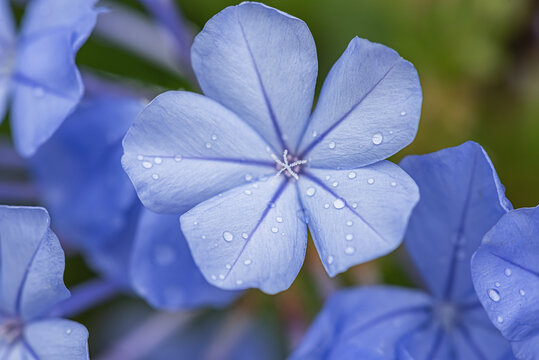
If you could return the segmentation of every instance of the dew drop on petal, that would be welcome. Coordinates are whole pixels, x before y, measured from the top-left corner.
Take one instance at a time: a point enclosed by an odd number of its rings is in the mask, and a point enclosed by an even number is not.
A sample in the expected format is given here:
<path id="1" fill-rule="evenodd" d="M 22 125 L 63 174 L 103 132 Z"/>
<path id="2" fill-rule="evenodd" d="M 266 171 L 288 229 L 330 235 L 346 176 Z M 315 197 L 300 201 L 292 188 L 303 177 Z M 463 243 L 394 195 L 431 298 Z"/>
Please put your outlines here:
<path id="1" fill-rule="evenodd" d="M 352 206 L 354 209 L 357 208 L 358 204 L 357 203 L 353 203 Z"/>
<path id="2" fill-rule="evenodd" d="M 499 302 L 501 298 L 501 297 L 498 291 L 494 289 L 489 289 L 487 292 L 490 299 L 495 302 Z"/>
<path id="3" fill-rule="evenodd" d="M 174 159 L 176 162 L 180 162 L 182 160 L 182 156 L 180 155 L 175 155 Z"/>
<path id="4" fill-rule="evenodd" d="M 232 241 L 233 239 L 233 234 L 227 231 L 226 230 L 223 234 L 223 239 L 228 242 Z"/>
<path id="5" fill-rule="evenodd" d="M 72 329 L 71 328 L 68 328 L 68 330 L 67 328 L 65 332 L 68 336 L 69 335 L 72 333 Z"/>
<path id="6" fill-rule="evenodd" d="M 328 146 L 329 146 L 330 149 L 334 149 L 336 147 L 336 143 L 332 141 L 333 142 L 330 142 Z"/>
<path id="7" fill-rule="evenodd" d="M 525 291 L 522 289 L 520 289 L 519 292 L 521 296 L 524 296 L 525 295 Z"/>
<path id="8" fill-rule="evenodd" d="M 153 166 L 151 162 L 145 161 L 143 163 L 142 161 L 142 166 L 147 169 L 153 168 L 151 167 Z"/>
<path id="9" fill-rule="evenodd" d="M 238 285 L 242 285 L 243 283 L 243 281 L 241 280 L 236 280 L 236 284 Z"/>
<path id="10" fill-rule="evenodd" d="M 162 162 L 162 158 L 160 157 L 155 157 L 154 159 L 154 163 L 157 164 L 161 164 Z"/>
<path id="11" fill-rule="evenodd" d="M 231 265 L 230 264 L 226 264 L 225 267 L 227 269 L 231 269 Z"/>
<path id="12" fill-rule="evenodd" d="M 332 183 L 333 188 L 334 187 L 337 187 L 338 186 L 338 182 L 336 181 Z"/>
<path id="13" fill-rule="evenodd" d="M 217 276 L 215 275 L 211 275 L 211 278 L 214 280 L 218 279 L 217 278 Z"/>
<path id="14" fill-rule="evenodd" d="M 249 259 L 248 259 L 244 261 L 244 265 L 249 265 L 253 262 Z"/>
<path id="15" fill-rule="evenodd" d="M 215 134 L 211 136 L 211 139 L 215 141 L 216 139 L 217 141 L 217 137 Z"/>
<path id="16" fill-rule="evenodd" d="M 141 161 L 145 158 L 141 155 L 138 155 L 137 158 L 140 162 Z"/>
<path id="17" fill-rule="evenodd" d="M 382 143 L 383 139 L 383 135 L 381 133 L 377 133 L 373 135 L 372 140 L 373 144 L 378 145 Z"/>
<path id="18" fill-rule="evenodd" d="M 352 179 L 356 178 L 356 174 L 355 172 L 351 172 L 348 174 L 348 178 L 351 179 Z"/>
<path id="19" fill-rule="evenodd" d="M 346 223 L 347 226 L 351 227 L 353 224 L 354 223 L 350 220 L 349 219 Z"/>
<path id="20" fill-rule="evenodd" d="M 327 263 L 331 265 L 334 261 L 334 260 L 333 256 L 329 255 L 331 256 L 328 256 L 327 261 Z"/>
<path id="21" fill-rule="evenodd" d="M 245 231 L 243 234 L 242 232 L 242 237 L 245 239 L 249 238 L 248 237 L 248 235 Z"/>
<path id="22" fill-rule="evenodd" d="M 504 274 L 508 277 L 512 275 L 512 272 L 510 268 L 506 268 L 504 271 Z"/>
<path id="23" fill-rule="evenodd" d="M 495 285 L 496 287 L 500 287 L 501 284 L 498 282 L 496 282 Z"/>
<path id="24" fill-rule="evenodd" d="M 152 174 L 152 178 L 155 180 L 158 180 L 159 179 L 159 175 L 157 174 Z"/>
<path id="25" fill-rule="evenodd" d="M 502 316 L 497 316 L 497 322 L 499 323 L 503 323 L 504 320 Z"/>
<path id="26" fill-rule="evenodd" d="M 348 234 L 345 236 L 346 240 L 351 241 L 353 239 L 353 235 L 352 234 Z"/>
<path id="27" fill-rule="evenodd" d="M 374 184 L 375 180 L 373 178 L 369 178 L 367 182 L 369 182 L 367 183 L 371 185 Z"/>
<path id="28" fill-rule="evenodd" d="M 353 254 L 354 252 L 355 254 L 355 248 L 353 247 L 346 247 L 345 249 L 345 253 L 349 255 Z"/>
<path id="29" fill-rule="evenodd" d="M 306 195 L 310 197 L 311 197 L 316 193 L 316 189 L 313 187 L 309 187 L 306 191 Z"/>
<path id="30" fill-rule="evenodd" d="M 253 179 L 252 175 L 248 174 L 246 174 L 244 178 L 245 178 L 246 181 L 251 181 Z"/>
<path id="31" fill-rule="evenodd" d="M 391 186 L 394 187 L 398 186 L 397 185 L 397 183 L 393 181 L 392 183 L 391 181 Z"/>
<path id="32" fill-rule="evenodd" d="M 330 175 L 326 175 L 325 178 L 327 180 L 328 180 L 332 177 Z"/>
<path id="33" fill-rule="evenodd" d="M 252 193 L 252 191 L 247 189 L 246 191 L 245 189 L 244 193 L 247 195 L 251 195 Z"/>
<path id="34" fill-rule="evenodd" d="M 219 279 L 223 280 L 225 277 L 223 274 L 220 274 L 219 277 Z"/>
<path id="35" fill-rule="evenodd" d="M 277 233 L 279 231 L 277 227 L 272 227 L 271 230 L 273 233 Z"/>
<path id="36" fill-rule="evenodd" d="M 312 133 L 312 137 L 316 137 L 318 135 L 317 131 L 313 131 Z"/>
<path id="37" fill-rule="evenodd" d="M 343 200 L 341 199 L 336 199 L 333 204 L 333 206 L 337 209 L 341 209 L 345 207 L 345 204 Z"/>
<path id="38" fill-rule="evenodd" d="M 324 204 L 324 208 L 327 209 L 330 207 L 329 203 L 325 203 L 327 204 Z"/>
<path id="39" fill-rule="evenodd" d="M 405 116 L 406 114 L 405 110 L 404 112 L 403 110 L 400 114 L 401 116 Z"/>
<path id="40" fill-rule="evenodd" d="M 281 217 L 277 217 L 276 220 L 278 223 L 282 223 L 283 222 L 283 218 Z"/>
<path id="41" fill-rule="evenodd" d="M 209 149 L 211 148 L 211 143 L 206 143 L 205 146 L 208 150 Z"/>

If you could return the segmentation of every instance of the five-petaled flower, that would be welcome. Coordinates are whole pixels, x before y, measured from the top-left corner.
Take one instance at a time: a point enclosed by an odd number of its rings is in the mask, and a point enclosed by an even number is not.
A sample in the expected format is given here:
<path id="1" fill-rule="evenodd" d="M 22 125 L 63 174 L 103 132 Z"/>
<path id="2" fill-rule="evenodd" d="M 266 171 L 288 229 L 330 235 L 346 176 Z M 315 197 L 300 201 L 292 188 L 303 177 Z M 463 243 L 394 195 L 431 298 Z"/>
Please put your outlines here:
<path id="1" fill-rule="evenodd" d="M 352 266 L 385 254 L 400 244 L 411 210 L 418 200 L 418 188 L 405 172 L 385 159 L 411 142 L 416 134 L 422 98 L 418 77 L 413 65 L 385 46 L 355 37 L 331 70 L 324 84 L 315 110 L 311 115 L 317 72 L 317 59 L 314 41 L 305 22 L 259 3 L 243 3 L 225 9 L 211 19 L 195 40 L 192 50 L 193 67 L 205 96 L 188 92 L 167 92 L 154 99 L 141 113 L 125 137 L 123 164 L 145 206 L 157 212 L 182 213 L 181 225 L 197 264 L 208 281 L 225 289 L 257 287 L 270 294 L 288 288 L 301 268 L 307 244 L 307 223 L 326 270 L 332 276 Z"/>

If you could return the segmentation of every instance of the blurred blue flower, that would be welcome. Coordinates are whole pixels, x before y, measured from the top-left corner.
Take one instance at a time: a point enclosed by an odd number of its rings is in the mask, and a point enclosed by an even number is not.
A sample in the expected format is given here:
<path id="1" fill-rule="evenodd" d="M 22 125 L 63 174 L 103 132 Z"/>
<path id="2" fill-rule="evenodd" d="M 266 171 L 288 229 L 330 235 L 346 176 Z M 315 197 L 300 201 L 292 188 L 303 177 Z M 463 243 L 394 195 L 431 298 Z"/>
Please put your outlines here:
<path id="1" fill-rule="evenodd" d="M 294 354 L 292 359 L 409 359 L 424 360 L 441 359 L 512 359 L 510 346 L 490 322 L 476 295 L 472 284 L 469 261 L 484 234 L 512 207 L 504 195 L 504 191 L 490 160 L 480 145 L 469 141 L 457 147 L 422 156 L 408 156 L 400 164 L 418 184 L 422 196 L 411 217 L 405 243 L 430 292 L 394 287 L 376 287 L 344 290 L 340 291 L 330 299 Z"/>
<path id="2" fill-rule="evenodd" d="M 518 209 L 503 216 L 500 220 L 485 236 L 482 244 L 472 258 L 471 267 L 473 280 L 479 299 L 486 310 L 492 322 L 512 344 L 513 352 L 518 359 L 539 359 L 539 207 Z"/>
<path id="3" fill-rule="evenodd" d="M 157 97 L 140 115 L 125 137 L 123 164 L 145 206 L 153 211 L 180 214 L 188 210 L 181 218 L 182 228 L 197 264 L 208 281 L 225 289 L 257 287 L 268 293 L 275 293 L 289 287 L 302 266 L 307 242 L 307 222 L 326 271 L 333 276 L 357 264 L 385 254 L 399 245 L 411 210 L 418 200 L 417 186 L 398 166 L 383 160 L 411 142 L 416 134 L 422 98 L 418 76 L 413 66 L 388 47 L 357 38 L 353 39 L 326 79 L 316 108 L 311 115 L 317 72 L 317 61 L 314 41 L 305 22 L 259 3 L 243 3 L 224 10 L 212 18 L 195 40 L 192 50 L 193 67 L 205 96 L 187 92 L 167 92 Z"/>
<path id="4" fill-rule="evenodd" d="M 138 199 L 131 183 L 122 168 L 120 160 L 122 151 L 121 140 L 144 104 L 139 99 L 124 95 L 92 94 L 83 99 L 80 105 L 52 137 L 29 161 L 43 200 L 56 220 L 55 226 L 61 238 L 69 245 L 83 251 L 91 265 L 105 277 L 128 289 L 131 285 L 154 306 L 171 310 L 209 305 L 218 306 L 227 304 L 236 297 L 237 293 L 222 290 L 208 284 L 203 278 L 193 261 L 182 234 L 177 217 L 154 214 L 144 208 Z"/>
<path id="5" fill-rule="evenodd" d="M 87 345 L 88 333 L 85 327 L 75 322 L 59 318 L 50 318 L 46 315 L 55 305 L 69 297 L 69 292 L 63 283 L 64 261 L 64 254 L 57 238 L 49 227 L 49 216 L 46 210 L 42 208 L 0 206 L 0 358 L 5 360 L 26 359 L 88 359 L 88 349 Z"/>
<path id="6" fill-rule="evenodd" d="M 68 115 L 73 111 L 83 94 L 84 88 L 75 63 L 75 54 L 85 41 L 94 27 L 98 11 L 94 6 L 97 0 L 32 0 L 27 7 L 20 32 L 17 36 L 7 0 L 0 0 L 0 123 L 3 119 L 7 108 L 7 101 L 11 100 L 11 125 L 15 147 L 22 156 L 29 157 L 54 133 Z"/>

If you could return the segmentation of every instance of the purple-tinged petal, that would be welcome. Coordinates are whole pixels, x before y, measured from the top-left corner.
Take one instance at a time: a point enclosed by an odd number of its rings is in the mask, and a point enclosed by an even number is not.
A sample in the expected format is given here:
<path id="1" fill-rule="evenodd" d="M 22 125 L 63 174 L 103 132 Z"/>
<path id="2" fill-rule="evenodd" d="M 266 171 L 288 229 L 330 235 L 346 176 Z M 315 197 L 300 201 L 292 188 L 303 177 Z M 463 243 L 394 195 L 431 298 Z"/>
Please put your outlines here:
<path id="1" fill-rule="evenodd" d="M 416 133 L 421 109 L 422 95 L 417 73 L 412 64 L 402 58 L 393 50 L 380 44 L 373 43 L 356 37 L 352 40 L 344 53 L 330 71 L 322 89 L 321 94 L 303 137 L 300 148 L 300 157 L 310 159 L 313 166 L 327 168 L 350 169 L 375 163 L 397 152 L 412 141 Z"/>
<path id="2" fill-rule="evenodd" d="M 275 163 L 271 156 L 271 150 L 252 128 L 243 122 L 232 112 L 213 100 L 198 94 L 186 92 L 166 92 L 155 99 L 144 109 L 128 132 L 123 142 L 124 152 L 122 164 L 132 181 L 143 204 L 152 211 L 178 214 L 223 191 L 275 173 Z"/>
<path id="3" fill-rule="evenodd" d="M 402 168 L 410 174 L 419 187 L 421 199 L 412 214 L 405 241 L 407 248 L 433 295 L 438 298 L 466 303 L 476 300 L 471 280 L 469 259 L 478 246 L 483 236 L 511 206 L 504 194 L 504 190 L 487 155 L 479 144 L 472 142 L 468 142 L 456 147 L 442 150 L 432 154 L 406 157 L 401 163 Z"/>
<path id="4" fill-rule="evenodd" d="M 477 295 L 492 322 L 513 345 L 516 357 L 524 359 L 536 359 L 539 352 L 539 242 L 539 207 L 515 210 L 504 215 L 500 220 L 484 237 L 482 244 L 472 258 L 472 277 Z"/>
<path id="5" fill-rule="evenodd" d="M 49 217 L 47 211 L 42 208 L 18 207 L 0 206 L 0 261 L 1 265 L 0 274 L 0 306 L 3 311 L 25 319 L 32 319 L 45 313 L 56 303 L 67 298 L 70 294 L 63 283 L 64 255 L 57 238 L 49 227 Z"/>
<path id="6" fill-rule="evenodd" d="M 23 343 L 28 355 L 23 359 L 49 359 L 53 360 L 58 359 L 81 360 L 89 359 L 88 350 L 88 331 L 83 325 L 69 320 L 59 319 L 54 318 L 33 322 L 25 326 Z"/>
<path id="7" fill-rule="evenodd" d="M 259 3 L 248 2 L 227 8 L 210 19 L 195 40 L 192 49 L 192 63 L 197 78 L 204 93 L 227 107 L 252 126 L 280 153 L 286 148 L 293 152 L 309 117 L 313 101 L 318 67 L 315 44 L 307 25 L 299 19 Z"/>
<path id="8" fill-rule="evenodd" d="M 15 57 L 14 51 L 15 37 L 14 24 L 11 11 L 8 0 L 0 0 L 0 124 L 2 123 L 6 110 L 9 91 L 9 87 L 12 68 Z"/>
<path id="9" fill-rule="evenodd" d="M 419 199 L 418 189 L 412 179 L 396 165 L 387 161 L 383 161 L 373 165 L 354 170 L 329 170 L 310 168 L 300 175 L 298 186 L 302 203 L 305 208 L 306 220 L 323 263 L 328 273 L 333 276 L 346 270 L 350 267 L 370 260 L 390 252 L 401 243 L 411 211 Z"/>
<path id="10" fill-rule="evenodd" d="M 226 306 L 240 294 L 236 292 L 222 290 L 211 285 L 206 281 L 195 264 L 186 241 L 180 229 L 179 217 L 175 215 L 156 214 L 143 209 L 138 225 L 133 254 L 130 267 L 132 280 L 135 290 L 153 306 L 161 309 L 174 310 L 203 306 Z"/>
<path id="11" fill-rule="evenodd" d="M 425 323 L 430 320 L 431 299 L 422 292 L 400 288 L 388 287 L 366 287 L 359 289 L 341 290 L 331 297 L 312 325 L 297 349 L 291 356 L 292 360 L 339 359 L 374 359 L 395 360 L 397 345 L 402 339 L 424 327 Z"/>
<path id="12" fill-rule="evenodd" d="M 262 180 L 234 188 L 200 204 L 182 216 L 180 220 L 182 228 L 196 263 L 208 281 L 217 286 L 227 289 L 241 289 L 256 287 L 267 293 L 273 294 L 288 288 L 296 277 L 304 260 L 307 240 L 306 226 L 299 215 L 300 210 L 297 192 L 288 179 L 272 177 L 268 180 Z"/>

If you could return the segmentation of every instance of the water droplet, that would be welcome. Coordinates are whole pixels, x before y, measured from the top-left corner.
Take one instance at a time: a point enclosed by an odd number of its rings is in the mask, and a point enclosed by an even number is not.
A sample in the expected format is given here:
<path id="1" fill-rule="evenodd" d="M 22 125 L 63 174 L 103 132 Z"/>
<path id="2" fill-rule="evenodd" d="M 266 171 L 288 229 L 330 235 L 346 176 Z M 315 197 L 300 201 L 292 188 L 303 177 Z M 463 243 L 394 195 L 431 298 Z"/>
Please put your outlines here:
<path id="1" fill-rule="evenodd" d="M 141 161 L 145 158 L 141 155 L 138 155 L 137 158 L 140 162 Z"/>
<path id="2" fill-rule="evenodd" d="M 159 179 L 159 175 L 157 174 L 152 174 L 152 178 L 155 180 L 158 180 Z"/>
<path id="3" fill-rule="evenodd" d="M 317 131 L 313 131 L 312 133 L 312 137 L 316 137 L 318 135 Z"/>
<path id="4" fill-rule="evenodd" d="M 499 302 L 501 298 L 499 292 L 497 290 L 493 289 L 489 289 L 487 292 L 490 299 L 495 302 Z"/>
<path id="5" fill-rule="evenodd" d="M 369 178 L 367 182 L 369 182 L 367 183 L 371 185 L 374 184 L 375 180 L 373 178 Z"/>
<path id="6" fill-rule="evenodd" d="M 225 267 L 227 269 L 231 269 L 231 265 L 230 264 L 226 264 Z"/>
<path id="7" fill-rule="evenodd" d="M 391 181 L 391 186 L 394 187 L 398 186 L 397 185 L 397 183 L 393 181 L 392 183 Z"/>
<path id="8" fill-rule="evenodd" d="M 356 174 L 355 172 L 351 172 L 348 174 L 348 178 L 351 179 L 352 179 L 356 178 Z"/>
<path id="9" fill-rule="evenodd" d="M 227 231 L 226 230 L 223 234 L 223 237 L 225 241 L 230 242 L 233 240 L 233 234 Z"/>
<path id="10" fill-rule="evenodd" d="M 328 145 L 330 149 L 334 149 L 336 146 L 335 142 L 331 141 L 333 142 L 328 143 L 330 144 Z"/>
<path id="11" fill-rule="evenodd" d="M 504 320 L 502 316 L 497 316 L 497 322 L 499 323 L 503 323 Z"/>
<path id="12" fill-rule="evenodd" d="M 176 155 L 174 158 L 174 159 L 176 162 L 180 162 L 182 160 L 182 156 L 180 155 Z"/>
<path id="13" fill-rule="evenodd" d="M 216 275 L 211 275 L 211 277 L 214 281 L 215 280 L 217 279 Z"/>
<path id="14" fill-rule="evenodd" d="M 206 143 L 205 146 L 208 150 L 209 149 L 211 148 L 211 143 Z"/>
<path id="15" fill-rule="evenodd" d="M 345 249 L 345 253 L 349 255 L 354 253 L 355 252 L 355 248 L 353 247 L 346 247 Z"/>
<path id="16" fill-rule="evenodd" d="M 253 177 L 251 176 L 253 175 L 247 174 L 246 174 L 244 178 L 245 178 L 246 181 L 251 181 Z"/>
<path id="17" fill-rule="evenodd" d="M 373 135 L 372 140 L 373 144 L 378 145 L 382 143 L 383 139 L 383 135 L 381 133 L 377 133 Z"/>
<path id="18" fill-rule="evenodd" d="M 496 287 L 500 287 L 500 283 L 498 282 L 496 282 L 495 285 Z"/>
<path id="19" fill-rule="evenodd" d="M 154 163 L 157 164 L 161 164 L 162 162 L 162 158 L 160 157 L 155 157 L 154 159 Z"/>
<path id="20" fill-rule="evenodd" d="M 151 162 L 145 161 L 143 163 L 142 161 L 142 166 L 147 169 L 153 168 L 151 167 L 153 166 Z"/>
<path id="21" fill-rule="evenodd" d="M 200 238 L 205 239 L 207 238 L 206 235 L 201 235 L 203 236 Z"/>
<path id="22" fill-rule="evenodd" d="M 155 247 L 154 253 L 155 259 L 158 264 L 162 266 L 166 266 L 172 264 L 174 261 L 176 257 L 174 250 L 169 246 L 164 244 L 160 244 Z"/>
<path id="23" fill-rule="evenodd" d="M 244 262 L 245 265 L 249 265 L 253 262 L 249 259 L 248 259 L 244 261 Z"/>
<path id="24" fill-rule="evenodd" d="M 225 277 L 223 274 L 220 274 L 219 277 L 219 279 L 223 280 Z"/>
<path id="25" fill-rule="evenodd" d="M 525 295 L 525 291 L 522 289 L 520 289 L 519 292 L 521 296 L 524 296 Z"/>
<path id="26" fill-rule="evenodd" d="M 353 235 L 351 234 L 347 234 L 345 238 L 347 239 L 345 240 L 351 241 L 353 239 Z"/>
<path id="27" fill-rule="evenodd" d="M 243 234 L 242 232 L 242 237 L 245 239 L 249 238 L 248 237 L 248 235 L 245 231 Z"/>
<path id="28" fill-rule="evenodd" d="M 238 285 L 242 285 L 243 283 L 243 281 L 241 280 L 236 280 L 236 284 Z"/>
<path id="29" fill-rule="evenodd" d="M 272 227 L 271 230 L 273 233 L 277 233 L 279 231 L 277 227 Z"/>
<path id="30" fill-rule="evenodd" d="M 328 256 L 327 261 L 327 263 L 331 265 L 334 261 L 334 260 L 333 256 L 329 255 L 331 256 Z"/>
<path id="31" fill-rule="evenodd" d="M 357 203 L 353 203 L 352 206 L 354 209 L 357 208 L 358 204 Z"/>
<path id="32" fill-rule="evenodd" d="M 216 139 L 217 141 L 217 137 L 215 134 L 211 136 L 211 139 L 215 141 Z"/>
<path id="33" fill-rule="evenodd" d="M 41 87 L 34 87 L 33 91 L 35 96 L 38 97 L 43 97 L 45 94 L 45 92 L 43 88 Z"/>
<path id="34" fill-rule="evenodd" d="M 198 223 L 199 222 L 195 221 L 194 220 L 193 225 L 198 225 Z"/>
<path id="35" fill-rule="evenodd" d="M 246 190 L 243 192 L 247 195 L 251 195 L 252 193 L 252 191 L 250 190 Z"/>
<path id="36" fill-rule="evenodd" d="M 306 195 L 310 197 L 311 197 L 316 193 L 316 189 L 313 187 L 309 187 L 306 191 Z"/>
<path id="37" fill-rule="evenodd" d="M 334 187 L 337 187 L 338 186 L 338 182 L 336 181 L 332 183 L 333 188 Z"/>
<path id="38" fill-rule="evenodd" d="M 403 116 L 407 115 L 406 114 L 406 112 L 405 111 L 401 111 L 400 115 Z"/>
<path id="39" fill-rule="evenodd" d="M 283 222 L 283 218 L 281 217 L 277 217 L 276 220 L 278 223 L 282 223 Z"/>
<path id="40" fill-rule="evenodd" d="M 504 272 L 504 274 L 508 277 L 512 275 L 512 272 L 510 268 L 506 268 Z"/>
<path id="41" fill-rule="evenodd" d="M 346 223 L 347 226 L 351 227 L 353 224 L 354 223 L 350 220 L 349 219 Z"/>
<path id="42" fill-rule="evenodd" d="M 324 208 L 327 209 L 330 207 L 329 203 L 325 203 L 327 204 L 324 204 Z"/>
<path id="43" fill-rule="evenodd" d="M 343 200 L 341 199 L 336 199 L 333 204 L 333 206 L 337 209 L 341 209 L 345 207 L 345 204 Z"/>

